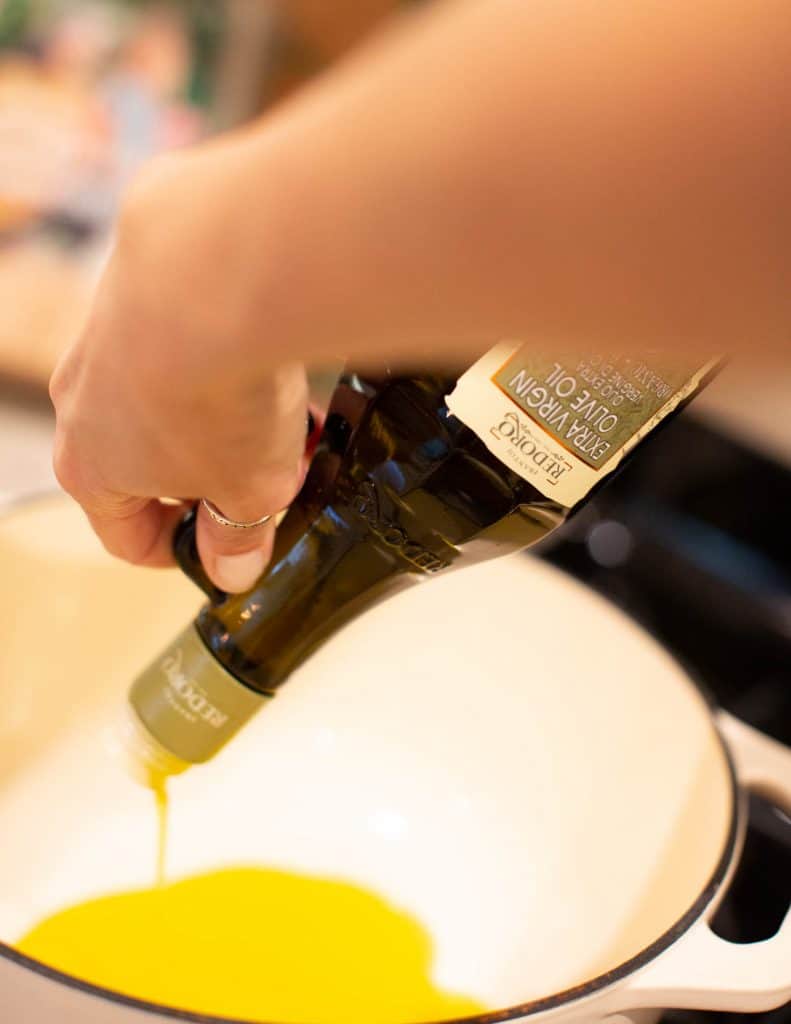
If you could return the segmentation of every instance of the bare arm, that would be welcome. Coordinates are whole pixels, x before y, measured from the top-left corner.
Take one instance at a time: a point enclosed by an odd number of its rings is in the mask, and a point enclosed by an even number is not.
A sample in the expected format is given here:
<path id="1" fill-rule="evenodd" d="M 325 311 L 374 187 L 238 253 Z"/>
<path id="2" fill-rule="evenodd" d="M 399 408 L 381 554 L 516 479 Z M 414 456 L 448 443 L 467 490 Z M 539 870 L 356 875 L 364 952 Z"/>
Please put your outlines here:
<path id="1" fill-rule="evenodd" d="M 506 333 L 551 345 L 565 341 L 787 350 L 791 345 L 791 25 L 786 0 L 703 0 L 692 5 L 661 0 L 459 0 L 439 5 L 416 24 L 371 47 L 273 118 L 259 133 L 260 151 L 276 186 L 272 198 L 287 212 L 289 229 L 274 235 L 280 263 L 263 294 L 285 326 L 281 336 L 304 357 L 321 356 L 325 350 L 422 355 L 427 343 L 454 354 Z M 295 282 L 311 300 L 295 307 L 290 286 Z"/>
<path id="2" fill-rule="evenodd" d="M 554 350 L 569 342 L 594 346 L 659 346 L 788 354 L 791 319 L 791 147 L 788 143 L 791 39 L 787 0 L 467 0 L 446 0 L 373 44 L 256 126 L 155 166 L 133 189 L 120 224 L 118 243 L 86 330 L 54 375 L 52 392 L 58 416 L 55 468 L 112 552 L 142 564 L 167 564 L 174 515 L 154 500 L 160 495 L 207 496 L 232 519 L 254 520 L 287 504 L 301 481 L 306 393 L 303 366 L 339 353 L 370 361 L 468 360 L 506 334 Z M 225 589 L 243 589 L 262 569 L 272 542 L 271 527 L 233 532 L 199 515 L 198 544 L 210 574 Z"/>

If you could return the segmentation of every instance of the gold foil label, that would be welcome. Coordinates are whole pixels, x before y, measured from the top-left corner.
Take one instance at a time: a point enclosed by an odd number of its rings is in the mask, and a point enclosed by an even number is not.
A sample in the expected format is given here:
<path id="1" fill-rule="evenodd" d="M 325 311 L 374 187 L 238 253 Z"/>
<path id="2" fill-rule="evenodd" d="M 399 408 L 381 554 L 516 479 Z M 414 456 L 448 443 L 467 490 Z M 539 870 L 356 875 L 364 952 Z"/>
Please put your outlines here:
<path id="1" fill-rule="evenodd" d="M 719 362 L 717 358 L 704 364 L 651 351 L 643 356 L 574 354 L 552 360 L 532 347 L 511 342 L 496 346 L 462 376 L 446 401 L 451 412 L 479 435 L 491 452 L 545 495 L 567 508 L 575 506 L 603 476 L 613 472 L 627 453 L 696 389 Z"/>
<path id="2" fill-rule="evenodd" d="M 245 686 L 224 669 L 204 644 L 195 627 L 191 625 L 137 678 L 130 691 L 130 701 L 140 719 L 159 744 L 184 761 L 199 763 L 210 759 L 268 699 Z"/>

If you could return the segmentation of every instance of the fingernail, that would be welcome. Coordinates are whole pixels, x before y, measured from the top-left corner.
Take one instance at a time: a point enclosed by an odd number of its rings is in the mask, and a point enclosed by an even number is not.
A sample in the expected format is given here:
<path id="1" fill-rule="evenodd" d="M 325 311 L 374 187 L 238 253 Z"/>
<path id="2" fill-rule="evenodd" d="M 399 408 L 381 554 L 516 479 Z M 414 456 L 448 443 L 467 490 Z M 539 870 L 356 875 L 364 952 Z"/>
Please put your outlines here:
<path id="1" fill-rule="evenodd" d="M 222 589 L 230 593 L 240 593 L 250 588 L 255 583 L 262 573 L 266 564 L 266 557 L 264 551 L 256 549 L 241 554 L 218 556 L 215 561 L 215 580 Z"/>

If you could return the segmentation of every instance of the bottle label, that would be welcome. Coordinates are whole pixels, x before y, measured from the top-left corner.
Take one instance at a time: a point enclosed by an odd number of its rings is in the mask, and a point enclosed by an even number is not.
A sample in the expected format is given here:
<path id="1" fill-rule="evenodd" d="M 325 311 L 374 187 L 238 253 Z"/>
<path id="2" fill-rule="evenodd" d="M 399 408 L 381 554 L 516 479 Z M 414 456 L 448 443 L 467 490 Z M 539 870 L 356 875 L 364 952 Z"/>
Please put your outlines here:
<path id="1" fill-rule="evenodd" d="M 242 684 L 226 671 L 204 644 L 195 627 L 191 625 L 137 678 L 131 689 L 129 699 L 138 716 L 156 741 L 168 751 L 184 761 L 197 763 L 209 760 L 267 700 L 267 696 L 255 692 Z"/>
<path id="2" fill-rule="evenodd" d="M 702 384 L 703 379 L 721 362 L 718 358 L 703 364 L 654 352 L 642 356 L 573 354 L 553 359 L 528 346 L 513 342 L 501 344 L 488 352 L 463 375 L 446 401 L 451 412 L 482 439 L 492 453 L 546 496 L 569 509 L 582 500 L 602 477 L 612 472 L 631 449 Z"/>

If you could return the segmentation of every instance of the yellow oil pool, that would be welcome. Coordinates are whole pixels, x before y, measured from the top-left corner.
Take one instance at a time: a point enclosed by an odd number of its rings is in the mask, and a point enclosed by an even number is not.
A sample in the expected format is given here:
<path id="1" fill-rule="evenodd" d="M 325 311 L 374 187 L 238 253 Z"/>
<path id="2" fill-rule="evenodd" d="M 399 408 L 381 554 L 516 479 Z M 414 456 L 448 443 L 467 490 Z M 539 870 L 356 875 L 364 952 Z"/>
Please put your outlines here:
<path id="1" fill-rule="evenodd" d="M 22 952 L 68 974 L 124 994 L 174 1008 L 244 1020 L 304 1024 L 385 1024 L 446 1019 L 480 1013 L 483 1008 L 471 999 L 439 990 L 431 981 L 432 942 L 420 923 L 373 893 L 342 882 L 254 868 L 224 870 L 145 890 L 107 896 L 64 910 L 38 925 L 17 946 Z"/>

